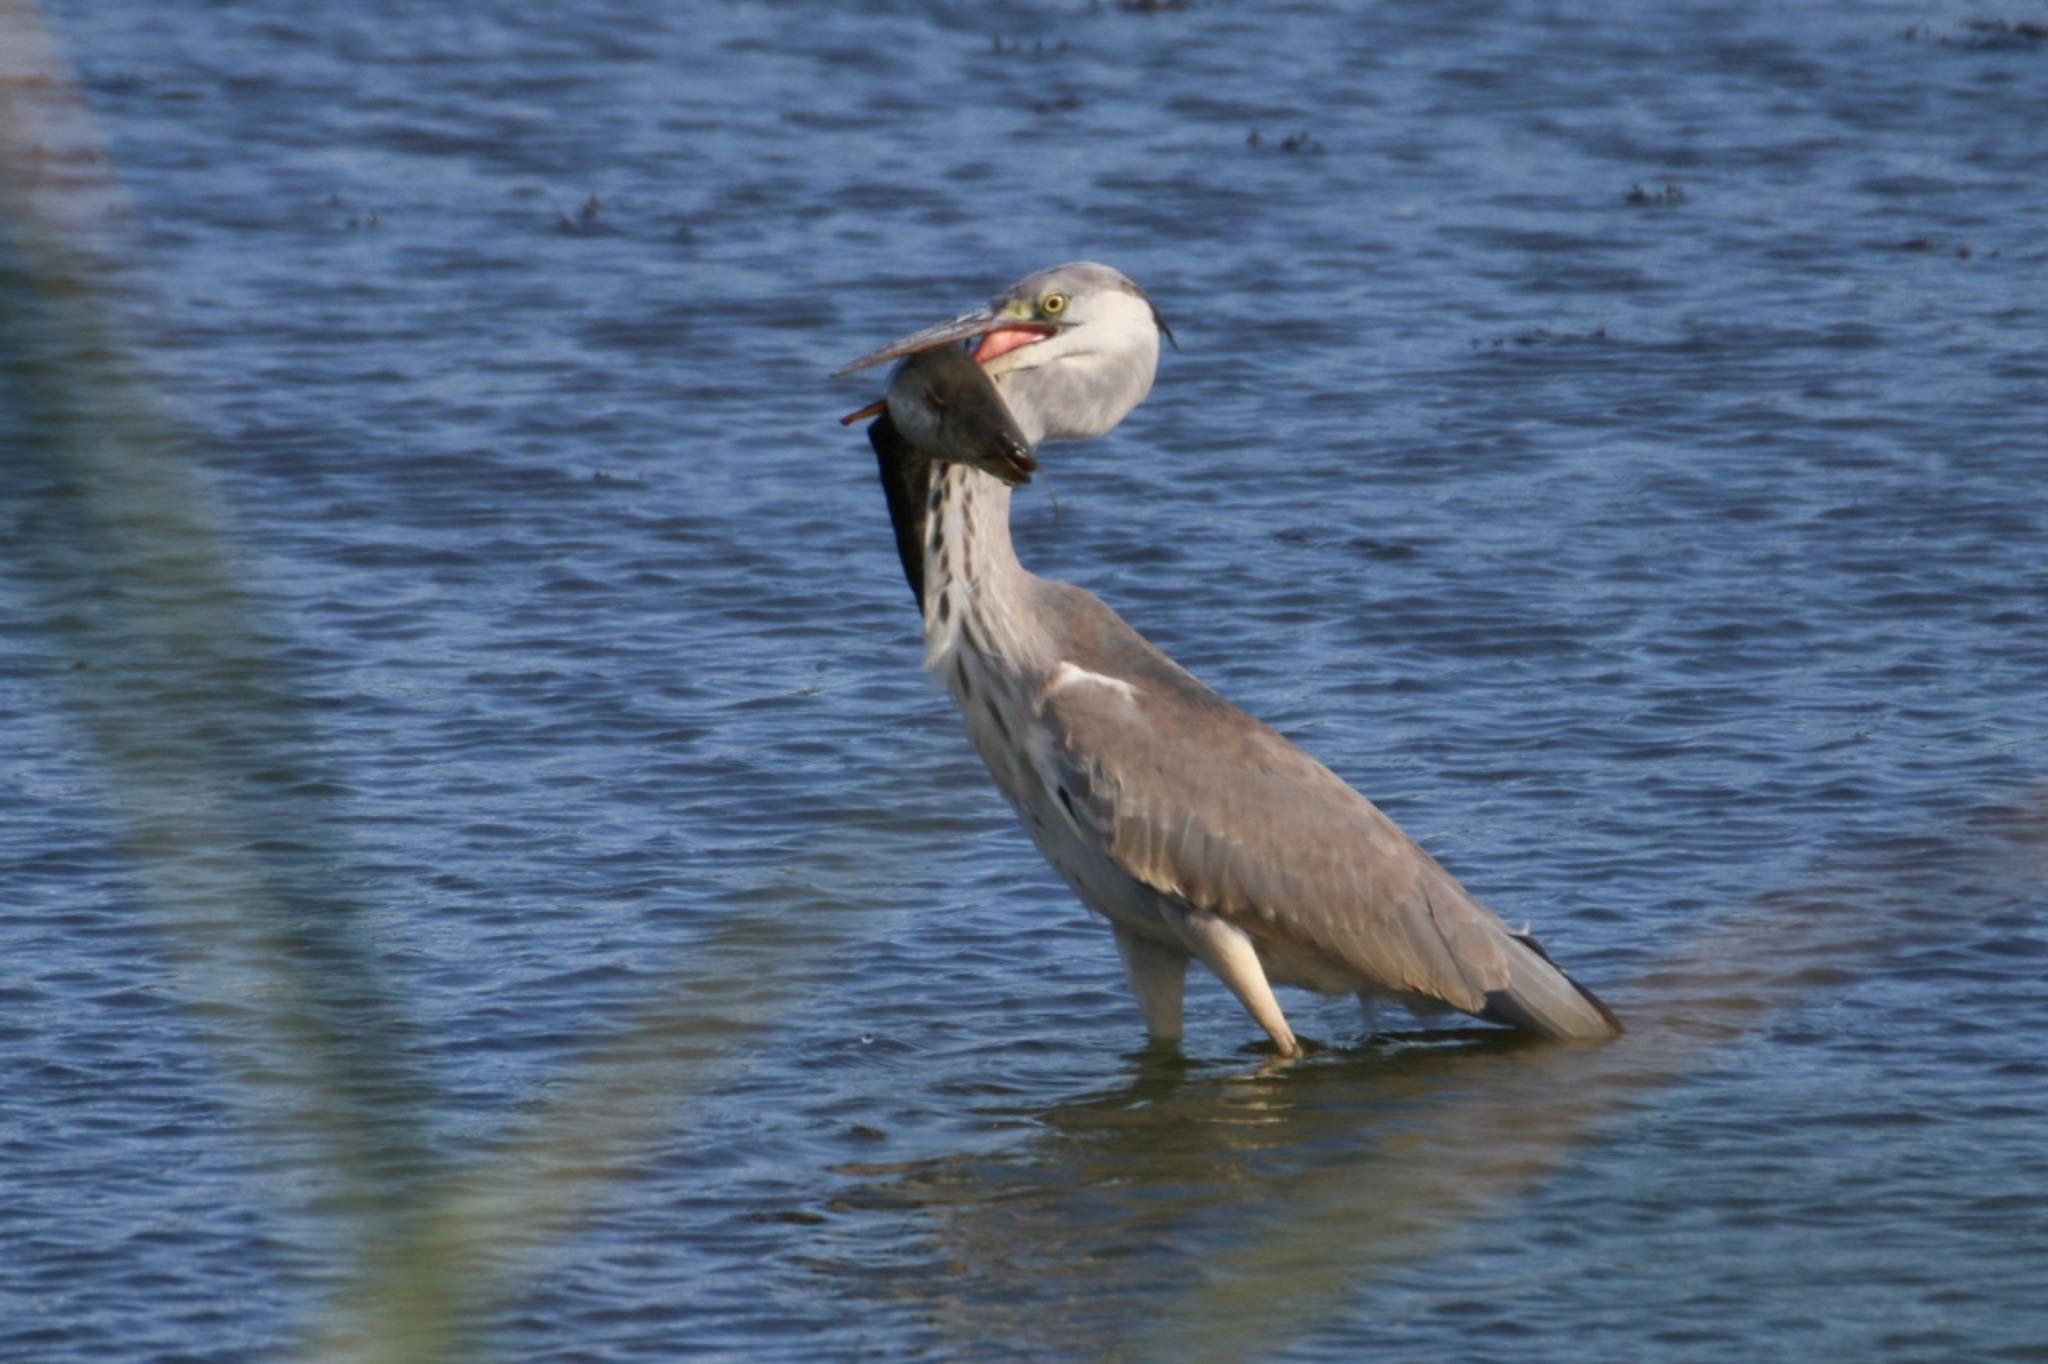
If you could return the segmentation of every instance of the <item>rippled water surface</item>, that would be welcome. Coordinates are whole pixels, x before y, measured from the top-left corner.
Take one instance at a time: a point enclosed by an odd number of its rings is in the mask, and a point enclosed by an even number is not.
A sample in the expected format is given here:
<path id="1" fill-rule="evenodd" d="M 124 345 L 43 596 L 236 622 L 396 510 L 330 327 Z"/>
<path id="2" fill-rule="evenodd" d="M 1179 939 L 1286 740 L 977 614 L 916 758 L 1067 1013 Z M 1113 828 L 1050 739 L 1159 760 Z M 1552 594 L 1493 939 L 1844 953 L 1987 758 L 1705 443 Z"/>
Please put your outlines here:
<path id="1" fill-rule="evenodd" d="M 0 342 L 0 1358 L 1520 1358 L 2048 1358 L 2048 892 L 2048 44 L 2038 11 L 1854 6 L 1485 4 L 1093 6 L 48 4 L 0 4 Z M 1628 1038 L 1588 1053 L 1457 1033 L 1369 1038 L 1344 1001 L 1284 1000 L 1316 1054 L 1277 1071 L 1220 985 L 1193 982 L 1184 1056 L 1148 1054 L 1108 937 L 1039 861 L 931 689 L 865 443 L 833 420 L 876 392 L 832 367 L 1051 262 L 1102 258 L 1144 282 L 1179 335 L 1150 402 L 1105 441 L 1051 449 L 1016 518 L 1027 563 L 1096 590 L 1190 667 L 1341 771 L 1630 1018 Z"/>

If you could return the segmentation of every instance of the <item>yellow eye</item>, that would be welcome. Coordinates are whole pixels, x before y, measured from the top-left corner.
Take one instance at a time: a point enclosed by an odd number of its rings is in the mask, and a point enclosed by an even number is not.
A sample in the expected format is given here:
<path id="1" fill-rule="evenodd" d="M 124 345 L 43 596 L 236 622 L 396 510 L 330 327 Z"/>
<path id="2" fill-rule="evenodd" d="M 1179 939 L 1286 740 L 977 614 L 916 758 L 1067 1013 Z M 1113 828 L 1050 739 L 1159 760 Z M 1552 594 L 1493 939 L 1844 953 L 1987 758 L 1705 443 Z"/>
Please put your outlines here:
<path id="1" fill-rule="evenodd" d="M 1040 301 L 1039 307 L 1042 314 L 1049 317 L 1056 317 L 1065 311 L 1068 303 L 1068 297 L 1062 293 L 1055 292 L 1045 295 Z"/>

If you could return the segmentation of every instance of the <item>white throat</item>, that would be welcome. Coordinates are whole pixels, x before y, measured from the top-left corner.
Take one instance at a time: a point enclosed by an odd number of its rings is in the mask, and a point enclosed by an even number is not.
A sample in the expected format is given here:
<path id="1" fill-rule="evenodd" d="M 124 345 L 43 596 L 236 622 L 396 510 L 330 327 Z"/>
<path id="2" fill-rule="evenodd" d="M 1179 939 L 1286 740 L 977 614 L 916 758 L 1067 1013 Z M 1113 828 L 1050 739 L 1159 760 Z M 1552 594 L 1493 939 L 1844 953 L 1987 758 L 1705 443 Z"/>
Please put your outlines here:
<path id="1" fill-rule="evenodd" d="M 1150 393 L 1158 360 L 1158 333 L 1146 303 L 1120 295 L 1094 320 L 1041 342 L 1023 346 L 993 360 L 987 370 L 1023 434 L 1033 447 L 1047 441 L 1095 439 L 1111 430 Z"/>

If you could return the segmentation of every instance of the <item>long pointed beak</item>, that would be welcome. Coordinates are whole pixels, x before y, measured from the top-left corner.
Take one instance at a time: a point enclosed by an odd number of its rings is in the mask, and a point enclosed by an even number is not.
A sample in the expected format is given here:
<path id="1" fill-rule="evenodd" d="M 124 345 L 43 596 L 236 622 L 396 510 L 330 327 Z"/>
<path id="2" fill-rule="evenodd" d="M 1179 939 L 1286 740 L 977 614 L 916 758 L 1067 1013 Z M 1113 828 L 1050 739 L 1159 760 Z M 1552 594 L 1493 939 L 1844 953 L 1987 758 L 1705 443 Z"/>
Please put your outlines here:
<path id="1" fill-rule="evenodd" d="M 993 306 L 986 305 L 913 333 L 867 354 L 835 371 L 834 377 L 842 377 L 893 359 L 931 349 L 940 345 L 983 334 L 1013 322 Z"/>

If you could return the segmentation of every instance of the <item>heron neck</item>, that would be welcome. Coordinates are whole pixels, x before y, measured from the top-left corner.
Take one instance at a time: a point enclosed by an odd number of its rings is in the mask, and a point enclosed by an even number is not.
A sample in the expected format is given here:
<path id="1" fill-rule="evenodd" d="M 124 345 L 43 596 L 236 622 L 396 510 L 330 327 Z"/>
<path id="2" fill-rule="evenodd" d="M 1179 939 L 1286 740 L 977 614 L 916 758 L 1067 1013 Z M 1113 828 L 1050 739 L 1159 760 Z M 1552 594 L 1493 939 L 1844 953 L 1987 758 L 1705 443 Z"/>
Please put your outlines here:
<path id="1" fill-rule="evenodd" d="M 1011 489 L 999 479 L 963 464 L 948 462 L 935 466 L 924 550 L 924 604 L 928 668 L 963 643 L 981 653 L 1006 652 L 1023 643 L 1020 632 L 1027 617 L 1020 604 L 1032 578 L 1015 556 L 1009 525 Z"/>

